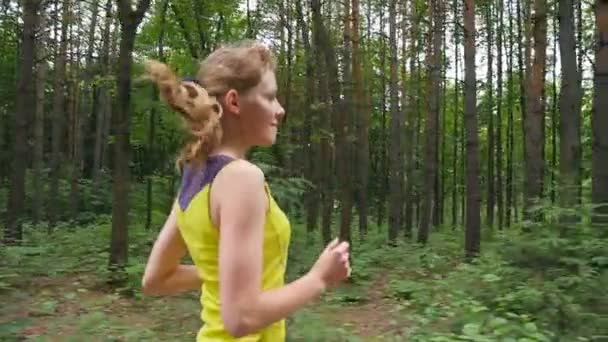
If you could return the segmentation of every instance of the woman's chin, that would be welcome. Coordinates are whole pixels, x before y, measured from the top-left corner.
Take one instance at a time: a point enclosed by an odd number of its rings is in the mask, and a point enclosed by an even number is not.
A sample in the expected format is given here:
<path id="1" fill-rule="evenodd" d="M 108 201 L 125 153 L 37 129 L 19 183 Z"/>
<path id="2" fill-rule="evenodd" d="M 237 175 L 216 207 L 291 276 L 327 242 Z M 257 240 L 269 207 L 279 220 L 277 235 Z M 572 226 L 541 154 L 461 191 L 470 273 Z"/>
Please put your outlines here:
<path id="1" fill-rule="evenodd" d="M 260 139 L 260 140 L 256 145 L 260 147 L 270 147 L 275 144 L 276 140 L 276 136 L 271 136 L 273 137 L 268 136 L 270 137 L 265 137 L 264 139 Z"/>

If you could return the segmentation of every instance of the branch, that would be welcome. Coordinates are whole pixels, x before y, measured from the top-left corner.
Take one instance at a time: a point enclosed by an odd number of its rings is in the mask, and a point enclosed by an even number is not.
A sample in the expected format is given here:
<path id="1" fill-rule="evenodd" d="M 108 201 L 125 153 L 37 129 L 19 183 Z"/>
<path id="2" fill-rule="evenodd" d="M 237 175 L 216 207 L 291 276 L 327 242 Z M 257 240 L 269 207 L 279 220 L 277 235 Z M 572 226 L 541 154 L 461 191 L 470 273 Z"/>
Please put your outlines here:
<path id="1" fill-rule="evenodd" d="M 138 21 L 142 19 L 145 14 L 145 12 L 149 9 L 151 1 L 152 0 L 139 0 L 135 14 Z"/>
<path id="2" fill-rule="evenodd" d="M 178 23 L 181 29 L 182 33 L 190 51 L 191 55 L 195 60 L 198 59 L 198 53 L 195 47 L 192 37 L 191 37 L 184 18 L 179 11 L 176 4 L 173 2 L 171 2 L 170 6 L 176 17 Z"/>

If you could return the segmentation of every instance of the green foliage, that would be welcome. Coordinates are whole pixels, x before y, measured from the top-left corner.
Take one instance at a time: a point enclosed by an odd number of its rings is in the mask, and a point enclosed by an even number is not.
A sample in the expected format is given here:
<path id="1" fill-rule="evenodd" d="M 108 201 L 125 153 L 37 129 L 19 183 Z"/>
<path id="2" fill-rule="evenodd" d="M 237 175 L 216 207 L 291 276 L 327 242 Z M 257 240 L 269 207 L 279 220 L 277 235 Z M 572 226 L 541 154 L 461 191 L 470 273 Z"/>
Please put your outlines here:
<path id="1" fill-rule="evenodd" d="M 589 221 L 591 209 L 586 205 L 574 210 L 556 208 L 543 202 L 538 208 L 545 220 L 525 234 L 518 225 L 509 231 L 496 232 L 484 243 L 481 256 L 472 263 L 462 262 L 463 239 L 460 231 L 439 230 L 433 234 L 427 247 L 399 238 L 395 247 L 387 247 L 386 227 L 370 225 L 368 235 L 363 239 L 354 231 L 352 257 L 353 276 L 347 284 L 325 295 L 320 302 L 297 313 L 289 319 L 288 332 L 290 339 L 296 341 L 349 341 L 366 340 L 398 341 L 405 335 L 409 341 L 591 341 L 607 335 L 608 318 L 605 312 L 608 283 L 608 242 Z M 111 288 L 106 284 L 111 275 L 107 266 L 111 225 L 111 190 L 109 180 L 104 178 L 97 189 L 85 180 L 80 185 L 86 198 L 90 198 L 76 218 L 60 222 L 48 236 L 46 224 L 24 224 L 25 239 L 22 246 L 0 248 L 0 295 L 9 299 L 9 304 L 0 314 L 7 317 L 15 317 L 15 305 L 28 297 L 26 317 L 8 319 L 0 325 L 0 338 L 22 336 L 41 321 L 50 322 L 42 336 L 51 336 L 72 327 L 68 335 L 73 337 L 111 335 L 118 339 L 130 340 L 164 338 L 181 340 L 195 333 L 199 326 L 197 293 L 183 298 L 151 299 L 141 295 L 140 284 L 145 262 L 158 230 L 165 218 L 174 192 L 167 190 L 171 180 L 166 177 L 154 176 L 153 183 L 152 231 L 145 230 L 143 223 L 147 208 L 145 183 L 133 183 L 131 198 L 128 263 L 122 274 L 126 280 L 120 288 Z M 274 196 L 284 205 L 288 204 L 299 210 L 298 201 L 310 184 L 302 179 L 289 176 L 285 169 L 278 167 L 274 150 L 256 150 L 252 157 L 266 173 Z M 319 231 L 308 234 L 299 222 L 294 219 L 287 278 L 290 282 L 308 271 L 323 248 Z M 172 323 L 176 311 L 187 314 L 187 332 L 174 323 L 170 328 L 157 322 Z M 564 214 L 576 214 L 581 218 L 579 223 L 563 226 L 556 221 Z M 62 182 L 60 188 L 61 206 L 67 209 L 70 184 Z M 74 303 L 80 303 L 78 317 L 63 312 Z M 123 321 L 125 316 L 145 321 L 134 328 Z M 370 331 L 365 329 L 366 319 L 374 328 Z M 123 305 L 133 307 L 127 313 Z"/>

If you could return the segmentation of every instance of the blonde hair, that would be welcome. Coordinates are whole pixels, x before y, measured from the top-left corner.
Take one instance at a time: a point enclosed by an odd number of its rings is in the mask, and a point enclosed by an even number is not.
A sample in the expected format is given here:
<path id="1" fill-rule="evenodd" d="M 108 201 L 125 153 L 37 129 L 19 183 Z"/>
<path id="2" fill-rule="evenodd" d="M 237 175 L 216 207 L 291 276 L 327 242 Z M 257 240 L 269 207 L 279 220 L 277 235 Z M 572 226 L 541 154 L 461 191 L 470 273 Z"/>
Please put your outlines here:
<path id="1" fill-rule="evenodd" d="M 234 89 L 240 92 L 245 92 L 259 84 L 264 73 L 269 70 L 274 71 L 276 67 L 274 56 L 268 48 L 254 41 L 247 41 L 233 45 L 220 47 L 212 53 L 201 63 L 197 76 L 198 82 L 180 80 L 168 66 L 155 60 L 147 60 L 146 65 L 146 77 L 157 84 L 161 97 L 173 109 L 181 115 L 190 138 L 182 150 L 177 160 L 177 168 L 182 169 L 185 164 L 198 165 L 205 161 L 210 151 L 221 143 L 222 131 L 220 120 L 222 116 L 223 109 L 217 98 Z"/>

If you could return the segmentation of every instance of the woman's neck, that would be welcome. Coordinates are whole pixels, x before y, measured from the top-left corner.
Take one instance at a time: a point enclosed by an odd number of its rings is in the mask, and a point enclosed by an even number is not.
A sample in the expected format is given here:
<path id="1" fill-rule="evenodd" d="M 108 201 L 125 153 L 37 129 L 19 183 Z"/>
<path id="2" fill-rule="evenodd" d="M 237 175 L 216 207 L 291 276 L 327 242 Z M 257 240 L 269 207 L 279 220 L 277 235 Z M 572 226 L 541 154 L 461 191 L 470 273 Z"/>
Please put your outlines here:
<path id="1" fill-rule="evenodd" d="M 223 141 L 222 144 L 213 149 L 210 153 L 210 155 L 226 155 L 232 157 L 236 159 L 246 159 L 247 154 L 250 149 L 250 146 L 246 146 L 242 144 L 238 144 L 234 142 L 232 144 L 228 141 Z"/>

